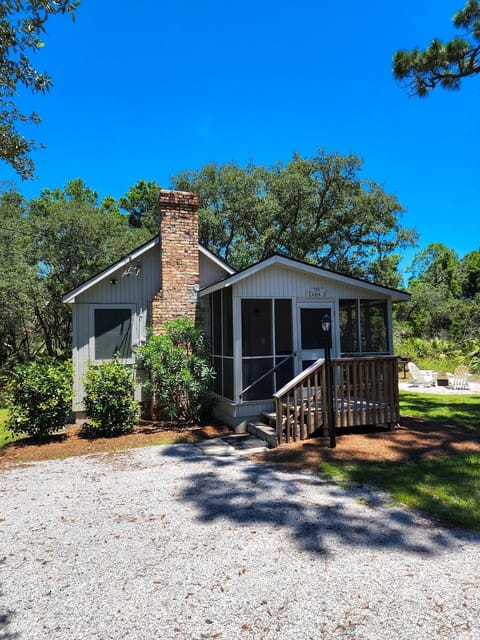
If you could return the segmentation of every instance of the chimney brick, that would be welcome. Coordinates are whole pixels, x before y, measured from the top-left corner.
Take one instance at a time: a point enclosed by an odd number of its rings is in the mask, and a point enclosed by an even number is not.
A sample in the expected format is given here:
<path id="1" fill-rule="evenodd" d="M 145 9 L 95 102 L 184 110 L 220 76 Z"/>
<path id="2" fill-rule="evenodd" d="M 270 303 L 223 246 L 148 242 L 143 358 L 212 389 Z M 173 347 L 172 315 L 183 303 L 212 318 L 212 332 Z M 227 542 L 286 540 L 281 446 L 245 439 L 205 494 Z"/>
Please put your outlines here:
<path id="1" fill-rule="evenodd" d="M 160 223 L 161 281 L 161 288 L 152 300 L 151 311 L 151 323 L 154 334 L 160 334 L 164 323 L 180 316 L 185 315 L 196 322 L 198 313 L 199 268 L 198 247 L 198 198 L 194 193 L 176 191 L 162 190 L 159 197 Z"/>

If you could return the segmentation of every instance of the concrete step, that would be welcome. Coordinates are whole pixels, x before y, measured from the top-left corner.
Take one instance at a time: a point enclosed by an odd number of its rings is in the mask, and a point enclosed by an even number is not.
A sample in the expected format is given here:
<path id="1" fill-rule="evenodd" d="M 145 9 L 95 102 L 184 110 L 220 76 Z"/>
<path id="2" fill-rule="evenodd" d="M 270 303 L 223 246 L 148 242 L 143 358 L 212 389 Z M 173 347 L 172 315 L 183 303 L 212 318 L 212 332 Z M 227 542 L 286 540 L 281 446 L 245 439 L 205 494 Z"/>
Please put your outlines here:
<path id="1" fill-rule="evenodd" d="M 263 422 L 268 426 L 275 428 L 276 426 L 277 416 L 276 412 L 262 412 L 259 417 L 262 422 Z"/>
<path id="2" fill-rule="evenodd" d="M 260 439 L 266 442 L 270 448 L 276 448 L 279 444 L 277 434 L 275 428 L 266 424 L 260 420 L 256 420 L 248 423 L 247 426 L 247 431 L 251 434 Z"/>

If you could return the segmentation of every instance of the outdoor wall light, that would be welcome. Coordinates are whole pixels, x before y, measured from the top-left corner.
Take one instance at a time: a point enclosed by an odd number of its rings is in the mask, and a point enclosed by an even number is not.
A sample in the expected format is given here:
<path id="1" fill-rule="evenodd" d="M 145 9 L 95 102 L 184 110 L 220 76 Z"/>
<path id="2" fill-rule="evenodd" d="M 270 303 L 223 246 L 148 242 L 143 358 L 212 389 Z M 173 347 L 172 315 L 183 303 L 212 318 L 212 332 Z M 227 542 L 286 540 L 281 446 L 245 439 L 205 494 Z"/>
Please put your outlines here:
<path id="1" fill-rule="evenodd" d="M 323 314 L 321 322 L 322 326 L 322 330 L 325 332 L 329 332 L 330 331 L 331 323 L 331 319 L 329 315 L 330 314 Z"/>

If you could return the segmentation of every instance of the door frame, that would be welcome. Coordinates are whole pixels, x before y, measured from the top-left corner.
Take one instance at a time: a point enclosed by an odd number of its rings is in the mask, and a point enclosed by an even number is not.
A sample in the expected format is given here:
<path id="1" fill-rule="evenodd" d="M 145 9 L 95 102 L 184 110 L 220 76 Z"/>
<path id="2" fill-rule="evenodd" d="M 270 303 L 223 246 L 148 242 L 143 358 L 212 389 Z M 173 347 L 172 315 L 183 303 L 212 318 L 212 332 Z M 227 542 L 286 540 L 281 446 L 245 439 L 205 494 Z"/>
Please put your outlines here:
<path id="1" fill-rule="evenodd" d="M 331 324 L 331 333 L 332 357 L 335 357 L 336 347 L 336 306 L 334 300 L 324 300 L 310 301 L 297 301 L 296 307 L 294 329 L 295 361 L 294 365 L 295 369 L 295 376 L 302 372 L 302 360 L 314 360 L 324 357 L 324 349 L 302 349 L 301 336 L 301 310 L 306 308 L 309 309 L 326 309 L 330 312 Z"/>

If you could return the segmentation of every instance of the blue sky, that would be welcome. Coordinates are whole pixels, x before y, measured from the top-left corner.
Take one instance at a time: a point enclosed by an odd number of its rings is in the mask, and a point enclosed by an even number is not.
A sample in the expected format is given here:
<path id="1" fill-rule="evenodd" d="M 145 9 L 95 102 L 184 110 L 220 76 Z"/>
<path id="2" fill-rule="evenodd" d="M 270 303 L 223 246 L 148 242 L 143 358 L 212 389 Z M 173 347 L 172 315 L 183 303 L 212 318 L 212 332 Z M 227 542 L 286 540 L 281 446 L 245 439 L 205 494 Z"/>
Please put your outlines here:
<path id="1" fill-rule="evenodd" d="M 412 98 L 394 81 L 391 71 L 391 56 L 397 48 L 425 47 L 433 36 L 447 39 L 454 33 L 450 18 L 465 0 L 437 0 L 392 2 L 330 2 L 299 0 L 293 5 L 282 0 L 246 0 L 242 3 L 205 2 L 105 1 L 82 0 L 74 24 L 66 17 L 52 18 L 47 25 L 45 45 L 34 58 L 38 68 L 48 70 L 56 84 L 48 96 L 21 95 L 21 107 L 38 111 L 43 123 L 29 132 L 48 147 L 34 153 L 37 179 L 22 183 L 6 165 L 0 165 L 0 181 L 13 180 L 17 189 L 29 199 L 45 188 L 63 187 L 67 181 L 79 177 L 100 194 L 120 197 L 139 179 L 153 180 L 168 188 L 170 176 L 214 161 L 265 164 L 289 160 L 294 150 L 305 156 L 313 156 L 318 148 L 356 154 L 364 160 L 362 176 L 379 182 L 407 208 L 402 224 L 417 228 L 421 248 L 432 242 L 442 242 L 462 255 L 480 247 L 478 209 L 480 185 L 478 151 L 480 140 L 479 112 L 480 79 L 467 79 L 459 92 L 434 91 L 427 99 Z M 414 252 L 405 254 L 404 266 L 409 262 Z"/>

